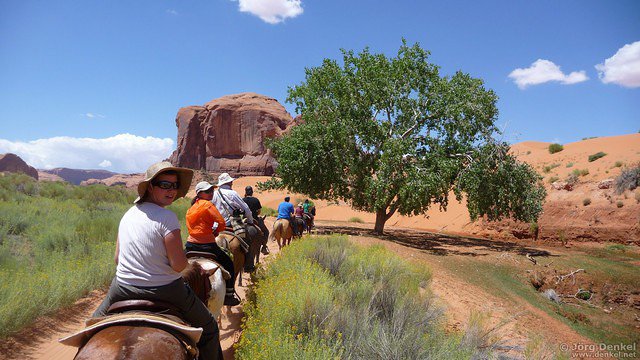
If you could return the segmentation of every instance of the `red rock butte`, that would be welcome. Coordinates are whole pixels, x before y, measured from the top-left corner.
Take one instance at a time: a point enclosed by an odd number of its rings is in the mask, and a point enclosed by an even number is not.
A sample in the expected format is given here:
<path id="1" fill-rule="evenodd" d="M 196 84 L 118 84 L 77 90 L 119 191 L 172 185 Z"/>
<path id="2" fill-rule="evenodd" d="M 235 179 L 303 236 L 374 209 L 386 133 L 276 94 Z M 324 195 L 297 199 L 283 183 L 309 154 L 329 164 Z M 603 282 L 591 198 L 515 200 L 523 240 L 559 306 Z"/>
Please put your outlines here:
<path id="1" fill-rule="evenodd" d="M 176 166 L 200 169 L 216 173 L 227 172 L 233 175 L 251 176 L 272 175 L 277 165 L 270 151 L 265 147 L 265 139 L 278 137 L 289 130 L 295 123 L 293 118 L 278 101 L 272 98 L 254 93 L 240 93 L 242 94 L 228 95 L 211 101 L 202 106 L 190 106 L 181 108 L 176 117 L 176 125 L 178 129 L 177 148 L 169 159 Z"/>

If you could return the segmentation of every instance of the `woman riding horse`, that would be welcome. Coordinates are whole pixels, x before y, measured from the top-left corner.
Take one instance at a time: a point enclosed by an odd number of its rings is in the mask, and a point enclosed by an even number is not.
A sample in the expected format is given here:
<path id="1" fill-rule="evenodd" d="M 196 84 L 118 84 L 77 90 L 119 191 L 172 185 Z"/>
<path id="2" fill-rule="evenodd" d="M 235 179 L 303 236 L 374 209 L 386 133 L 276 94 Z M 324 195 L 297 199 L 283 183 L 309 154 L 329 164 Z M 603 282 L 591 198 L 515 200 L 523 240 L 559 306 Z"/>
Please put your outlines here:
<path id="1" fill-rule="evenodd" d="M 222 359 L 222 351 L 219 341 L 219 330 L 214 318 L 207 308 L 184 282 L 180 273 L 187 265 L 187 259 L 183 251 L 179 223 L 175 213 L 165 208 L 177 198 L 185 196 L 189 188 L 193 175 L 193 171 L 185 168 L 174 167 L 168 162 L 161 162 L 152 165 L 146 172 L 144 181 L 138 184 L 138 198 L 134 201 L 135 205 L 126 212 L 119 225 L 115 256 L 117 266 L 116 275 L 104 300 L 94 313 L 94 317 L 105 315 L 111 304 L 120 300 L 135 299 L 157 300 L 171 304 L 178 308 L 186 321 L 193 326 L 202 328 L 203 332 L 198 345 L 200 352 L 200 359 Z"/>
<path id="2" fill-rule="evenodd" d="M 186 212 L 186 223 L 189 233 L 186 245 L 186 251 L 197 251 L 210 253 L 216 256 L 216 260 L 230 273 L 231 278 L 226 281 L 226 295 L 224 301 L 224 305 L 233 306 L 238 305 L 241 301 L 235 296 L 234 283 L 234 266 L 231 258 L 216 244 L 215 237 L 221 232 L 225 230 L 225 220 L 212 202 L 214 187 L 215 186 L 205 181 L 197 183 L 195 190 L 197 196 L 193 199 L 191 208 Z"/>

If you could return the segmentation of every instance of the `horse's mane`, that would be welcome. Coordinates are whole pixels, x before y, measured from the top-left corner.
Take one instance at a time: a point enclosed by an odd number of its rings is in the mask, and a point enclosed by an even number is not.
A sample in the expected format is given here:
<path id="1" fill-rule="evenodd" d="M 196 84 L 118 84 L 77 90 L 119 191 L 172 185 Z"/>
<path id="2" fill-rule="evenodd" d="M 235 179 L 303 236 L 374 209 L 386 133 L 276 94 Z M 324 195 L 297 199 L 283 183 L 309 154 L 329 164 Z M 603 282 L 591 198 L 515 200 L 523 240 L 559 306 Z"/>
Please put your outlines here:
<path id="1" fill-rule="evenodd" d="M 202 302 L 206 304 L 208 300 L 209 294 L 211 289 L 211 285 L 206 272 L 196 261 L 190 261 L 187 266 L 181 273 L 184 280 L 191 288 L 195 294 Z"/>

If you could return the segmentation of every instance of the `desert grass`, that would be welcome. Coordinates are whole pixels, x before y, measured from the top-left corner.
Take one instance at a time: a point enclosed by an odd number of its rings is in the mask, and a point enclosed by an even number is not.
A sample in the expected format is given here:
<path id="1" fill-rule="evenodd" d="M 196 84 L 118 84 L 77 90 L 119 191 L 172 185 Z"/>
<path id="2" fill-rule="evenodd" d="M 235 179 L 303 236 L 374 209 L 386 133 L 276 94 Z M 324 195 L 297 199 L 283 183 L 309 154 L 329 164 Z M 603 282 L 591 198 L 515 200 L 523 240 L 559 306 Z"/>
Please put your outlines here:
<path id="1" fill-rule="evenodd" d="M 364 223 L 364 222 L 361 218 L 357 217 L 352 217 L 348 219 L 348 222 L 359 223 Z"/>
<path id="2" fill-rule="evenodd" d="M 543 172 L 546 174 L 550 172 L 555 168 L 559 167 L 561 165 L 557 163 L 555 163 L 543 167 Z"/>
<path id="3" fill-rule="evenodd" d="M 268 207 L 263 207 L 261 211 L 261 215 L 265 215 L 269 217 L 277 217 L 278 214 L 276 210 L 272 208 Z"/>
<path id="4" fill-rule="evenodd" d="M 112 277 L 115 269 L 113 258 L 118 224 L 121 217 L 129 207 L 134 198 L 133 192 L 119 187 L 110 188 L 102 185 L 80 187 L 61 182 L 37 182 L 24 175 L 0 175 L 0 277 L 0 337 L 5 337 L 27 325 L 39 316 L 52 313 L 61 307 L 69 305 L 90 291 L 108 284 Z"/>
<path id="5" fill-rule="evenodd" d="M 574 169 L 571 174 L 572 175 L 576 177 L 583 176 L 585 176 L 589 174 L 589 170 L 585 168 L 586 169 Z"/>
<path id="6" fill-rule="evenodd" d="M 246 316 L 241 339 L 236 348 L 236 356 L 240 359 L 427 359 L 461 359 L 490 357 L 493 349 L 484 331 L 475 326 L 464 334 L 446 334 L 443 325 L 442 310 L 435 306 L 427 286 L 431 277 L 428 269 L 408 263 L 380 246 L 361 248 L 349 243 L 345 236 L 328 236 L 317 238 L 305 238 L 284 249 L 272 263 L 259 271 L 255 278 L 256 282 L 245 308 Z"/>

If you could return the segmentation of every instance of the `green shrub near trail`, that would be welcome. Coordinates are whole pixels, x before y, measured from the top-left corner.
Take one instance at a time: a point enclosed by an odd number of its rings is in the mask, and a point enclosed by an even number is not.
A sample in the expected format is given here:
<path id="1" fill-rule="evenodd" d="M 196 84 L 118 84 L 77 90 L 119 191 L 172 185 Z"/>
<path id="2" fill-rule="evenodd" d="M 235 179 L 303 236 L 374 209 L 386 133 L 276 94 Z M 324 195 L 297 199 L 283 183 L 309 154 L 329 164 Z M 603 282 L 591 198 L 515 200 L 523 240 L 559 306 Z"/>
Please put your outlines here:
<path id="1" fill-rule="evenodd" d="M 339 236 L 304 238 L 287 247 L 265 268 L 261 268 L 255 276 L 255 285 L 244 308 L 246 316 L 240 341 L 236 346 L 236 356 L 240 359 L 362 359 L 366 358 L 405 359 L 463 359 L 488 357 L 491 346 L 486 344 L 473 336 L 483 331 L 464 334 L 445 335 L 441 309 L 435 306 L 427 288 L 431 273 L 423 267 L 413 266 L 380 246 L 361 248 L 351 244 L 345 237 Z"/>
<path id="2" fill-rule="evenodd" d="M 113 277 L 115 268 L 113 260 L 117 230 L 120 219 L 130 206 L 135 196 L 132 191 L 119 187 L 108 187 L 100 185 L 76 186 L 61 182 L 37 182 L 25 175 L 0 175 L 0 337 L 4 337 L 26 326 L 39 316 L 51 313 L 62 307 L 69 305 L 92 290 L 107 285 Z"/>

